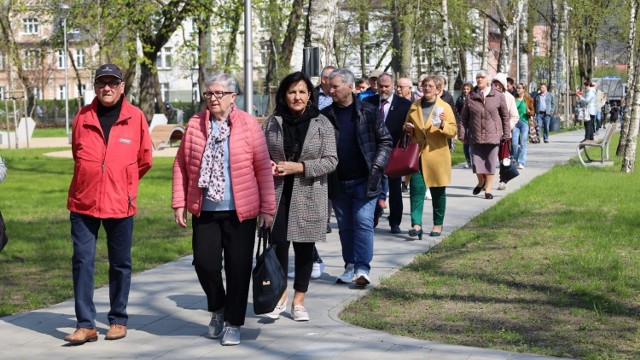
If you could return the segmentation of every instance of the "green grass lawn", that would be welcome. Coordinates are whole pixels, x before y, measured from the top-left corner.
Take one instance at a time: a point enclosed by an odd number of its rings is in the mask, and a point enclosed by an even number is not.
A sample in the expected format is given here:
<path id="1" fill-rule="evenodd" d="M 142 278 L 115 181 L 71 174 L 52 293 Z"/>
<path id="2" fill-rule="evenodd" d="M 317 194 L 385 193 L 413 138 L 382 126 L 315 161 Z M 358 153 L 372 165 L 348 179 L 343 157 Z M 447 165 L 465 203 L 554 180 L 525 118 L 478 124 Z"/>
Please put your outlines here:
<path id="1" fill-rule="evenodd" d="M 355 325 L 424 340 L 521 352 L 589 359 L 640 359 L 640 237 L 638 233 L 640 220 L 640 174 L 620 174 L 620 158 L 614 166 L 609 168 L 584 167 L 576 160 L 567 165 L 557 166 L 514 193 L 510 194 L 428 252 L 417 257 L 414 262 L 383 282 L 360 300 L 349 304 L 339 317 Z M 615 154 L 617 134 L 609 149 Z"/>
<path id="2" fill-rule="evenodd" d="M 44 128 L 40 127 L 36 127 L 35 131 L 34 129 L 33 137 L 39 138 L 60 137 L 66 137 L 67 135 L 66 130 L 63 126 L 62 128 L 58 127 L 54 128 L 55 127 Z"/>
<path id="3" fill-rule="evenodd" d="M 0 186 L 0 208 L 6 221 L 9 243 L 0 256 L 0 316 L 46 307 L 73 297 L 71 270 L 72 243 L 70 237 L 69 213 L 66 207 L 67 193 L 73 170 L 73 159 L 66 159 L 43 157 L 43 153 L 62 149 L 31 149 L 23 150 L 0 151 L 9 169 L 7 179 Z M 132 251 L 134 272 L 139 272 L 174 260 L 191 252 L 190 231 L 178 229 L 173 220 L 171 205 L 171 176 L 172 158 L 154 158 L 154 166 L 141 182 L 139 200 L 139 215 L 135 218 L 134 241 Z M 96 262 L 96 288 L 106 284 L 108 266 L 105 235 L 102 231 L 98 239 Z"/>

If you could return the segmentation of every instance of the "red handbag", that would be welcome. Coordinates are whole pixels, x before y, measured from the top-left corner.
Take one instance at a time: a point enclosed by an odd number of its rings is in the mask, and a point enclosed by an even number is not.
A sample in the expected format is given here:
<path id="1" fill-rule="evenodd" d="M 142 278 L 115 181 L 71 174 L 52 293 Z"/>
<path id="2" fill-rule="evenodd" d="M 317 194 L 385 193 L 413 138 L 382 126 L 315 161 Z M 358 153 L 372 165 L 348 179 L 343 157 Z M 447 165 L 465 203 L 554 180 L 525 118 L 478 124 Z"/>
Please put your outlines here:
<path id="1" fill-rule="evenodd" d="M 506 158 L 510 158 L 510 154 L 511 140 L 507 139 L 508 140 L 502 140 L 499 147 L 498 155 L 498 159 L 501 161 Z"/>
<path id="2" fill-rule="evenodd" d="M 411 174 L 419 171 L 420 167 L 420 152 L 419 145 L 415 143 L 410 143 L 410 136 L 404 135 L 392 150 L 386 166 L 385 173 L 388 177 L 395 178 Z"/>

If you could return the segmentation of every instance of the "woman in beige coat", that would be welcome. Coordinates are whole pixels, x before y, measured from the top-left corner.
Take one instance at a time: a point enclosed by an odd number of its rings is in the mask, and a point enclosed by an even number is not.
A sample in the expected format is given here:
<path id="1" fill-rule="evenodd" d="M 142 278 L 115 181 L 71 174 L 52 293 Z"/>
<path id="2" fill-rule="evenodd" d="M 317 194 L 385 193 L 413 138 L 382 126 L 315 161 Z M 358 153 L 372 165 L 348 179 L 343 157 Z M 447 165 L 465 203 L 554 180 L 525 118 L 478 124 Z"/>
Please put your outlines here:
<path id="1" fill-rule="evenodd" d="M 430 190 L 432 198 L 433 218 L 434 224 L 430 236 L 441 236 L 446 206 L 446 187 L 451 181 L 451 157 L 447 140 L 455 137 L 457 133 L 456 121 L 452 108 L 436 95 L 441 91 L 442 83 L 439 77 L 430 75 L 423 79 L 422 86 L 424 93 L 423 97 L 413 103 L 407 115 L 405 130 L 411 137 L 413 142 L 419 144 L 420 150 L 420 161 L 421 171 L 411 175 L 410 184 L 410 199 L 412 228 L 409 232 L 409 236 L 422 238 L 422 217 L 426 187 Z"/>

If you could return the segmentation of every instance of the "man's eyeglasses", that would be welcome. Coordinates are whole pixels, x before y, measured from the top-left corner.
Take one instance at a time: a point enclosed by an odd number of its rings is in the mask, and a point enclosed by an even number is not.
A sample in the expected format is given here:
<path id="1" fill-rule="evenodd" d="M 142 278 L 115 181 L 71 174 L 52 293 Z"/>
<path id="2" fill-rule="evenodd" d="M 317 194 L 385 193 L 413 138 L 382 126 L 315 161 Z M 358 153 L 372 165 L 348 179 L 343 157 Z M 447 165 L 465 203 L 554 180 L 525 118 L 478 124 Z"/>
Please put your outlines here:
<path id="1" fill-rule="evenodd" d="M 112 89 L 117 87 L 123 82 L 119 80 L 115 80 L 108 82 L 106 82 L 98 80 L 94 82 L 95 89 L 96 88 L 101 89 L 107 86 L 107 85 Z"/>
<path id="2" fill-rule="evenodd" d="M 212 92 L 208 91 L 201 94 L 207 99 L 211 99 L 213 95 L 216 99 L 218 99 L 219 100 L 225 96 L 231 94 L 235 93 L 234 92 L 222 91 L 216 91 Z"/>

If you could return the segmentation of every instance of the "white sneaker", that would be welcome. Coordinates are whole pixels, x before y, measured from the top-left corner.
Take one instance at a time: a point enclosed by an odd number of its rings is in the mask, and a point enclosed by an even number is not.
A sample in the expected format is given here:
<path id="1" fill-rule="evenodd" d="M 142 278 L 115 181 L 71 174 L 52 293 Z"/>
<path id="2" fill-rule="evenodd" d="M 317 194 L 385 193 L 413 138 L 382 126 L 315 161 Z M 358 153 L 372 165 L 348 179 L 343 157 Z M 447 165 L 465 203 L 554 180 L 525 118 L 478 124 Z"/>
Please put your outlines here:
<path id="1" fill-rule="evenodd" d="M 324 266 L 325 266 L 323 262 L 314 262 L 312 271 L 311 276 L 312 279 L 316 279 L 320 278 L 324 270 Z"/>
<path id="2" fill-rule="evenodd" d="M 518 169 L 525 169 L 524 165 L 523 164 L 519 164 L 518 167 Z"/>
<path id="3" fill-rule="evenodd" d="M 370 279 L 367 271 L 363 269 L 360 269 L 356 271 L 355 278 L 355 282 L 357 285 L 364 286 L 370 284 Z"/>
<path id="4" fill-rule="evenodd" d="M 497 190 L 506 190 L 507 187 L 505 183 L 504 182 L 500 182 L 497 188 Z"/>
<path id="5" fill-rule="evenodd" d="M 336 283 L 341 284 L 345 284 L 352 283 L 355 279 L 354 264 L 347 264 L 347 265 L 343 274 L 336 279 Z"/>
<path id="6" fill-rule="evenodd" d="M 431 200 L 432 198 L 429 188 L 427 188 L 426 193 L 426 198 L 427 200 Z"/>
<path id="7" fill-rule="evenodd" d="M 238 345 L 240 342 L 240 328 L 241 327 L 228 325 L 224 329 L 224 334 L 221 341 L 221 345 L 225 346 L 234 345 Z"/>
<path id="8" fill-rule="evenodd" d="M 292 279 L 295 278 L 295 270 L 290 272 L 289 272 L 287 276 Z"/>

